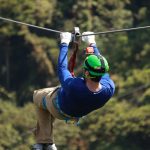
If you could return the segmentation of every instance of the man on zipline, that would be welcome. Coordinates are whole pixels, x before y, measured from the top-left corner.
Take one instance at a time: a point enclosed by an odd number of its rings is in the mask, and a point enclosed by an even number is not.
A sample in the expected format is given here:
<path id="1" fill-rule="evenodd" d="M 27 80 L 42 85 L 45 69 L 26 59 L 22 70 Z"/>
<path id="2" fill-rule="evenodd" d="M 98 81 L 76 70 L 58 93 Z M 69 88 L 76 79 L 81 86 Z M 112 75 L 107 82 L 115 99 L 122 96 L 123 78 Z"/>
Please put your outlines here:
<path id="1" fill-rule="evenodd" d="M 87 36 L 83 36 L 82 39 L 85 42 L 94 50 L 93 54 L 87 56 L 83 64 L 83 77 L 73 77 L 68 69 L 68 61 L 67 56 L 68 50 L 68 46 L 72 39 L 72 34 L 68 32 L 64 32 L 60 34 L 61 43 L 58 61 L 58 70 L 59 80 L 61 84 L 61 87 L 46 88 L 34 91 L 33 100 L 36 106 L 38 119 L 37 123 L 37 127 L 35 133 L 36 143 L 33 147 L 34 150 L 57 150 L 53 140 L 53 123 L 55 118 L 68 121 L 69 120 L 74 120 L 76 123 L 82 117 L 95 110 L 103 107 L 106 102 L 113 96 L 115 88 L 114 82 L 110 78 L 109 74 L 107 73 L 109 69 L 108 63 L 106 59 L 101 55 L 96 46 L 95 37 L 94 35 Z M 88 34 L 93 32 L 85 32 L 82 34 Z"/>

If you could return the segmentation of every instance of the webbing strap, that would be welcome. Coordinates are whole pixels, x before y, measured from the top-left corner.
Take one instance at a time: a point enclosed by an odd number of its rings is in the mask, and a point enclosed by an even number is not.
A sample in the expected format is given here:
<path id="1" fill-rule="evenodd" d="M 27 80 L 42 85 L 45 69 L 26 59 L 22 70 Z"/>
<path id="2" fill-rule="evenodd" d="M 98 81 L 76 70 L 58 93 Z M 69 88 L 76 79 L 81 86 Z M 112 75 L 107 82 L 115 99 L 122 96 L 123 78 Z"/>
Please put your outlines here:
<path id="1" fill-rule="evenodd" d="M 74 73 L 74 69 L 76 62 L 76 58 L 79 47 L 78 43 L 76 42 L 74 42 L 73 45 L 73 52 L 71 56 L 68 64 L 68 68 L 73 77 L 75 76 Z"/>
<path id="2" fill-rule="evenodd" d="M 80 37 L 77 37 L 77 35 L 81 35 L 79 27 L 74 27 L 73 36 L 73 41 L 72 39 L 73 47 L 73 52 L 71 56 L 68 64 L 68 68 L 73 77 L 75 76 L 74 73 L 74 69 L 76 62 L 77 50 L 78 52 L 79 47 L 79 43 L 80 39 L 79 41 Z"/>
<path id="3" fill-rule="evenodd" d="M 42 108 L 45 110 L 47 110 L 46 99 L 45 95 L 42 99 Z"/>

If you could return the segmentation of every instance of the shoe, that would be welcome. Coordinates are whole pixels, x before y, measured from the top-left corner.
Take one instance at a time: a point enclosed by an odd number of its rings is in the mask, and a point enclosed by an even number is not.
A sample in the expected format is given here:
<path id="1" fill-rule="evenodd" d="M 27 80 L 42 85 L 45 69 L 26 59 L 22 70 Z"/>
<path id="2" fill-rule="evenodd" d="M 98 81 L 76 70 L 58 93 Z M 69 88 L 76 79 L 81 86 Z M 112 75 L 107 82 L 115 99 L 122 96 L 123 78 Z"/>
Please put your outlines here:
<path id="1" fill-rule="evenodd" d="M 48 145 L 46 149 L 44 150 L 57 150 L 57 149 L 55 145 L 56 144 L 51 144 L 53 145 Z"/>
<path id="2" fill-rule="evenodd" d="M 43 150 L 43 144 L 36 143 L 38 144 L 34 144 L 32 148 L 32 150 Z"/>

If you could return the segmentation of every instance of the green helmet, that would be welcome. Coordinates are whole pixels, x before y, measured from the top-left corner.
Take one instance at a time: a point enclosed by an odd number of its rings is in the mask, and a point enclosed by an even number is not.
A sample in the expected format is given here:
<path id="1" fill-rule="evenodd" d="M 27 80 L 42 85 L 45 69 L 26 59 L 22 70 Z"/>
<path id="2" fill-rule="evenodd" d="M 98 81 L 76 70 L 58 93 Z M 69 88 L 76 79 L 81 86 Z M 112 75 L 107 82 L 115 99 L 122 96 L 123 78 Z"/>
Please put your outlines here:
<path id="1" fill-rule="evenodd" d="M 90 76 L 95 77 L 103 76 L 107 71 L 108 73 L 109 67 L 107 60 L 101 55 L 92 55 L 94 54 L 87 56 L 84 62 L 83 67 L 84 68 L 89 71 L 90 75 Z"/>

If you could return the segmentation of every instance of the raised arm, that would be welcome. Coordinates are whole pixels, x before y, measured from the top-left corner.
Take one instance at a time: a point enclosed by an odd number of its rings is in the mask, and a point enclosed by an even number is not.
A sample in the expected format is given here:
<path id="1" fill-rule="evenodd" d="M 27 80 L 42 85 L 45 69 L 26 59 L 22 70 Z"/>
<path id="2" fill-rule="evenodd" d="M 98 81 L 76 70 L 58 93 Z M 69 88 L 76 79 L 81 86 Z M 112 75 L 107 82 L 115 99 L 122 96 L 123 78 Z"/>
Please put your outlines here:
<path id="1" fill-rule="evenodd" d="M 96 55 L 100 55 L 100 52 L 96 45 L 95 36 L 96 35 L 92 35 L 84 36 L 87 34 L 92 34 L 95 32 L 86 31 L 88 32 L 84 32 L 82 33 L 83 37 L 82 35 L 82 41 L 86 42 L 88 45 L 88 46 L 93 47 L 94 51 L 95 56 Z"/>
<path id="2" fill-rule="evenodd" d="M 72 77 L 72 76 L 68 69 L 68 61 L 67 57 L 68 49 L 69 42 L 71 41 L 71 33 L 67 32 L 64 32 L 60 34 L 61 42 L 59 55 L 58 60 L 58 72 L 59 80 L 63 88 L 64 87 L 67 85 L 67 79 L 73 78 Z"/>

